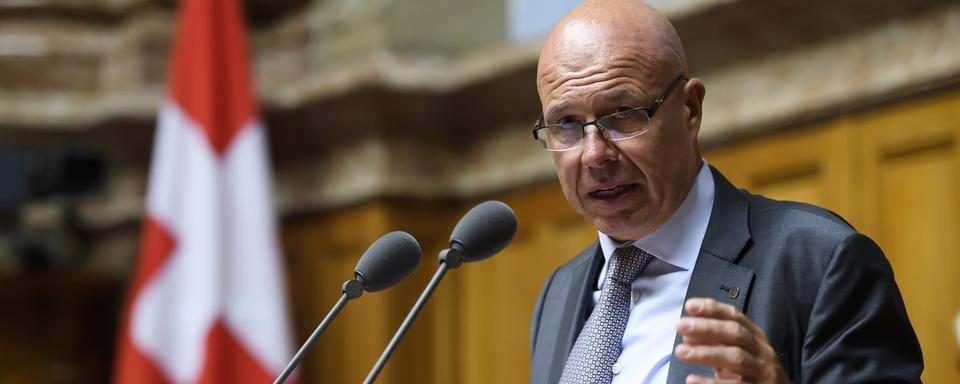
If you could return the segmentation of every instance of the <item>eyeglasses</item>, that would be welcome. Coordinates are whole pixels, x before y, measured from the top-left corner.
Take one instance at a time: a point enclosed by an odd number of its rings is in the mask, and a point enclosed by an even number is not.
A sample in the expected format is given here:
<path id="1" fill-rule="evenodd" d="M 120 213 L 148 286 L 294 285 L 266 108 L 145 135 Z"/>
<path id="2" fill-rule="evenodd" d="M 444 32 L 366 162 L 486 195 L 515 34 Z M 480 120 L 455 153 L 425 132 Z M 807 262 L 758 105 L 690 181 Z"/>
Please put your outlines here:
<path id="1" fill-rule="evenodd" d="M 620 141 L 636 137 L 644 133 L 649 126 L 650 120 L 656 112 L 680 82 L 687 79 L 682 73 L 671 82 L 662 94 L 655 99 L 650 107 L 638 107 L 615 112 L 601 117 L 593 121 L 586 122 L 580 121 L 566 121 L 556 124 L 545 125 L 542 113 L 536 122 L 532 131 L 534 138 L 542 143 L 548 151 L 564 151 L 576 148 L 582 145 L 586 126 L 595 125 L 600 133 L 610 141 Z"/>

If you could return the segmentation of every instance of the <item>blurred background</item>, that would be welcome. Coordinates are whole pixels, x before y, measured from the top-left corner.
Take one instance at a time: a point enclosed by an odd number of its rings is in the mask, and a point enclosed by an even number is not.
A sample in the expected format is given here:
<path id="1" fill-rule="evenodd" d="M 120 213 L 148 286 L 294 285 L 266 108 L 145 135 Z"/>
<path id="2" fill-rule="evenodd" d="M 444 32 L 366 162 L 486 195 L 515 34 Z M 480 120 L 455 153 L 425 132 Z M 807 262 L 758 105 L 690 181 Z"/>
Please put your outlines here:
<path id="1" fill-rule="evenodd" d="M 479 201 L 496 197 L 512 205 L 519 218 L 519 231 L 512 245 L 496 257 L 450 272 L 380 377 L 382 383 L 524 383 L 529 370 L 529 322 L 535 298 L 550 271 L 596 239 L 596 231 L 568 207 L 561 194 L 549 155 L 531 138 L 530 127 L 540 111 L 534 84 L 536 61 L 544 34 L 576 0 L 245 0 L 255 84 L 268 131 L 295 344 L 302 342 L 339 296 L 339 285 L 351 275 L 356 260 L 371 242 L 389 230 L 407 230 L 421 242 L 425 261 L 412 277 L 389 291 L 367 295 L 348 306 L 302 363 L 301 383 L 361 382 L 435 269 L 435 258 L 461 214 Z M 701 138 L 707 160 L 739 186 L 771 197 L 815 203 L 839 213 L 881 245 L 891 262 L 924 351 L 926 383 L 960 383 L 960 349 L 953 335 L 953 319 L 960 307 L 960 27 L 960 2 L 929 0 L 814 0 L 810 1 L 664 0 L 649 2 L 670 17 L 685 43 L 693 75 L 704 79 L 707 89 Z M 0 383 L 108 383 L 121 303 L 134 265 L 156 113 L 164 94 L 167 58 L 176 3 L 168 0 L 0 0 L 0 337 Z"/>

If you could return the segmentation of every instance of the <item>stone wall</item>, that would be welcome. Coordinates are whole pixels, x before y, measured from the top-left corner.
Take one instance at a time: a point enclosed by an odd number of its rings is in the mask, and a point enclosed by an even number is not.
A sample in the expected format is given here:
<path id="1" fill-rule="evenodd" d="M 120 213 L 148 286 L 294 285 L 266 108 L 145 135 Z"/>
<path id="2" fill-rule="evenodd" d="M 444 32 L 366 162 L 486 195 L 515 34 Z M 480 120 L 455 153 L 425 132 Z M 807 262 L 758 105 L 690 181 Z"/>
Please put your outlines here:
<path id="1" fill-rule="evenodd" d="M 380 197 L 465 199 L 552 180 L 552 163 L 531 138 L 528 129 L 539 110 L 533 78 L 540 42 L 510 39 L 509 10 L 521 1 L 488 2 L 436 0 L 409 1 L 391 0 L 250 1 L 248 7 L 256 85 L 271 138 L 278 206 L 287 217 L 331 210 Z M 687 48 L 692 72 L 708 85 L 702 141 L 708 147 L 958 85 L 960 70 L 960 28 L 960 6 L 956 2 L 929 0 L 907 2 L 857 0 L 797 2 L 785 0 L 757 1 L 652 1 L 672 18 Z M 79 144 L 101 152 L 107 160 L 110 182 L 102 192 L 76 202 L 79 220 L 94 233 L 133 233 L 140 216 L 154 115 L 164 93 L 166 57 L 175 10 L 171 2 L 156 0 L 44 1 L 0 3 L 0 138 L 6 145 L 46 149 Z M 109 266 L 130 258 L 132 240 L 116 246 L 112 240 L 97 244 Z"/>

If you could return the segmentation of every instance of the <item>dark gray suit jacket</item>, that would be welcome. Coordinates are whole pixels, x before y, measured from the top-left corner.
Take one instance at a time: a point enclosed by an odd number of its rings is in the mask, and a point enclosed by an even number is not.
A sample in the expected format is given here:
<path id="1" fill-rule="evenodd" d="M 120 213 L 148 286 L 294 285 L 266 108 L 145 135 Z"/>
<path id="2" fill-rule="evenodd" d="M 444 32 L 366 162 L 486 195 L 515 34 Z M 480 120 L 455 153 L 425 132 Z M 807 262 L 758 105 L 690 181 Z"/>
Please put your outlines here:
<path id="1" fill-rule="evenodd" d="M 923 365 L 920 348 L 888 262 L 877 245 L 831 212 L 806 204 L 774 201 L 737 189 L 712 167 L 716 199 L 686 297 L 708 297 L 734 305 L 765 331 L 789 379 L 797 383 L 918 382 Z M 579 255 L 554 271 L 545 284 L 534 311 L 531 332 L 532 364 L 531 383 L 557 383 L 570 350 L 592 308 L 591 294 L 604 258 L 595 242 Z M 673 356 L 668 373 L 668 383 L 683 383 L 689 373 L 713 376 L 712 368 L 683 363 Z"/>

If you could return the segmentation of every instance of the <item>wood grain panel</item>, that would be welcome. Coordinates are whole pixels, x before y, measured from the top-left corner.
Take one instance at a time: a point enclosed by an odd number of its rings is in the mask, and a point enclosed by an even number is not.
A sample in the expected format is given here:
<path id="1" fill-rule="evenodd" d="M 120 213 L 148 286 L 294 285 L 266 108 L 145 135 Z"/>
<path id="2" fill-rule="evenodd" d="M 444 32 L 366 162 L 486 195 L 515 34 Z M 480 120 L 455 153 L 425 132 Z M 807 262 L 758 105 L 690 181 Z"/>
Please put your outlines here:
<path id="1" fill-rule="evenodd" d="M 437 253 L 445 244 L 454 219 L 452 206 L 447 202 L 383 201 L 368 203 L 342 210 L 285 224 L 284 229 L 288 271 L 290 278 L 297 344 L 303 342 L 339 297 L 341 283 L 352 277 L 357 260 L 372 242 L 387 232 L 400 229 L 409 232 L 420 242 L 423 254 L 420 266 L 409 278 L 386 291 L 365 294 L 349 303 L 321 337 L 301 365 L 304 382 L 362 382 L 435 270 Z M 443 332 L 446 321 L 436 321 L 437 302 L 430 302 L 378 378 L 378 383 L 435 382 L 433 367 L 442 365 L 445 355 L 435 355 L 435 332 Z M 440 306 L 440 311 L 456 311 L 455 307 Z"/>
<path id="2" fill-rule="evenodd" d="M 960 109 L 960 95 L 946 95 L 867 114 L 856 122 L 863 135 L 863 181 L 866 192 L 862 200 L 868 225 L 865 231 L 881 245 L 891 262 L 911 319 L 924 351 L 925 368 L 922 381 L 936 383 L 960 382 L 960 349 L 952 336 L 952 319 L 960 308 L 960 232 L 960 148 L 960 128 L 955 117 L 956 111 Z"/>
<path id="3" fill-rule="evenodd" d="M 292 305 L 296 345 L 302 343 L 340 296 L 340 284 L 351 277 L 356 261 L 369 244 L 382 234 L 387 218 L 382 206 L 374 204 L 359 207 L 285 225 L 284 234 Z M 377 295 L 365 295 L 351 302 L 321 337 L 301 364 L 303 382 L 357 382 L 362 380 L 362 371 L 378 357 L 370 346 L 384 345 L 386 326 L 382 324 L 384 297 Z"/>
<path id="4" fill-rule="evenodd" d="M 530 367 L 529 356 L 529 326 L 534 305 L 543 283 L 553 269 L 571 258 L 596 239 L 596 230 L 568 206 L 556 181 L 551 183 L 498 196 L 514 209 L 518 217 L 519 231 L 513 243 L 495 257 L 464 269 L 464 319 L 462 331 L 466 337 L 464 345 L 464 363 L 467 368 L 460 383 L 523 383 L 528 381 Z"/>
<path id="5" fill-rule="evenodd" d="M 706 151 L 705 158 L 716 167 L 737 186 L 774 199 L 806 202 L 824 207 L 838 213 L 853 223 L 858 221 L 857 205 L 853 203 L 858 188 L 853 176 L 856 160 L 855 149 L 856 132 L 845 119 L 818 126 L 807 127 L 751 140 Z"/>

